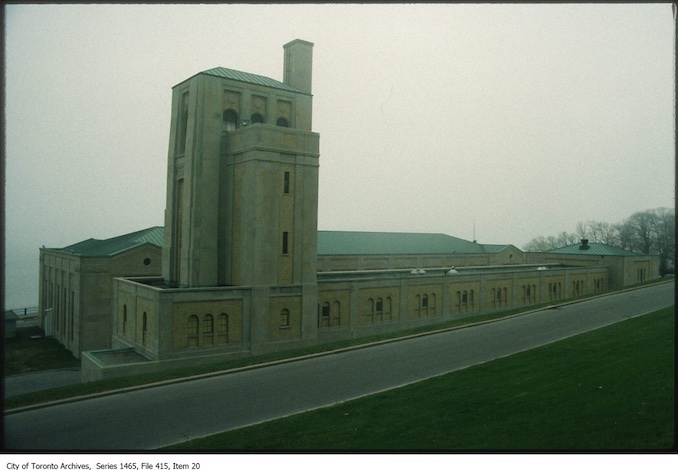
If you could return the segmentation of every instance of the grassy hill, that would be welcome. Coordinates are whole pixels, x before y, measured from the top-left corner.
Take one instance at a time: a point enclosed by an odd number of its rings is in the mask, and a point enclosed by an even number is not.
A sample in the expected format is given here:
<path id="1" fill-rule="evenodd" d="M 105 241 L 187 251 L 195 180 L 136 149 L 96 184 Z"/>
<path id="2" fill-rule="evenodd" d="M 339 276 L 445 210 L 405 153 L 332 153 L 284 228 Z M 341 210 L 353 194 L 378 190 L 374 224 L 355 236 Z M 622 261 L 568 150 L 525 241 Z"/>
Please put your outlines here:
<path id="1" fill-rule="evenodd" d="M 674 307 L 629 320 L 526 352 L 404 387 L 342 404 L 188 442 L 170 450 L 305 451 L 378 451 L 597 450 L 659 450 L 672 448 L 674 441 L 674 348 L 675 340 L 674 311 Z"/>

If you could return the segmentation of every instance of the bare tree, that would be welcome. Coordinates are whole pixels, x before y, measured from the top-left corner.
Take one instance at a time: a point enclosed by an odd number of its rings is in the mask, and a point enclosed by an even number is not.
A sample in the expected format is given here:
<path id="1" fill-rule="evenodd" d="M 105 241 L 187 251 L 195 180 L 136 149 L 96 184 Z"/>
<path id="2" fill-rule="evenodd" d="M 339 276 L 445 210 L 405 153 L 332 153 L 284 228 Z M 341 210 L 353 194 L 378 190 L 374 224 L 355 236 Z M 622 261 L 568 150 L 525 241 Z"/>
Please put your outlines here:
<path id="1" fill-rule="evenodd" d="M 673 209 L 665 208 L 636 212 L 623 222 L 614 224 L 592 220 L 577 223 L 575 233 L 561 232 L 555 236 L 541 236 L 533 239 L 523 248 L 527 251 L 546 251 L 579 243 L 580 239 L 586 238 L 595 243 L 602 243 L 632 251 L 647 254 L 660 254 L 660 272 L 664 273 L 673 267 L 675 259 L 675 213 Z"/>
<path id="2" fill-rule="evenodd" d="M 633 230 L 633 250 L 638 251 L 644 254 L 650 254 L 652 250 L 654 242 L 654 238 L 655 215 L 652 210 L 648 210 L 634 213 L 628 220 Z"/>
<path id="3" fill-rule="evenodd" d="M 675 212 L 667 208 L 658 208 L 653 211 L 654 250 L 660 255 L 660 274 L 664 274 L 673 269 L 675 258 Z"/>
<path id="4" fill-rule="evenodd" d="M 592 242 L 598 243 L 602 243 L 610 245 L 614 245 L 616 238 L 615 230 L 614 226 L 606 222 L 594 221 L 587 221 L 589 236 Z"/>
<path id="5" fill-rule="evenodd" d="M 548 245 L 546 238 L 542 236 L 531 239 L 525 246 L 524 244 L 523 250 L 529 252 L 542 252 L 547 251 L 551 249 Z"/>
<path id="6" fill-rule="evenodd" d="M 626 250 L 633 250 L 633 241 L 634 237 L 632 224 L 627 220 L 624 221 L 613 226 L 616 232 L 615 246 L 619 247 Z"/>
<path id="7" fill-rule="evenodd" d="M 588 239 L 590 238 L 589 234 L 589 230 L 588 223 L 580 222 L 577 223 L 575 234 L 580 240 L 583 239 Z"/>
<path id="8" fill-rule="evenodd" d="M 581 237 L 574 233 L 568 233 L 564 231 L 559 233 L 557 237 L 555 237 L 554 242 L 557 247 L 562 247 L 571 245 L 579 243 L 580 239 L 585 237 Z"/>
<path id="9" fill-rule="evenodd" d="M 573 235 L 562 232 L 558 237 L 552 236 L 546 237 L 542 236 L 534 238 L 523 247 L 524 251 L 538 252 L 542 252 L 551 250 L 572 244 L 571 241 Z"/>

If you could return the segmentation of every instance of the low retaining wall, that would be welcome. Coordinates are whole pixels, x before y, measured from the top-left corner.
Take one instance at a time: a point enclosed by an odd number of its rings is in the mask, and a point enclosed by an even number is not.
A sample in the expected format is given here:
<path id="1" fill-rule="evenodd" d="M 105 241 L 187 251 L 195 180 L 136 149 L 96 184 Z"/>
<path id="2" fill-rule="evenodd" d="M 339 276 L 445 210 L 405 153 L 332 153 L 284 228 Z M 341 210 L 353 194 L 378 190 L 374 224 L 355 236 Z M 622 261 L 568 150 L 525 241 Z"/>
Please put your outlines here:
<path id="1" fill-rule="evenodd" d="M 219 354 L 161 361 L 154 361 L 146 358 L 137 353 L 132 347 L 125 349 L 90 351 L 81 353 L 81 379 L 83 383 L 95 381 L 157 372 L 184 367 L 198 366 L 250 356 L 250 351 L 244 352 Z"/>

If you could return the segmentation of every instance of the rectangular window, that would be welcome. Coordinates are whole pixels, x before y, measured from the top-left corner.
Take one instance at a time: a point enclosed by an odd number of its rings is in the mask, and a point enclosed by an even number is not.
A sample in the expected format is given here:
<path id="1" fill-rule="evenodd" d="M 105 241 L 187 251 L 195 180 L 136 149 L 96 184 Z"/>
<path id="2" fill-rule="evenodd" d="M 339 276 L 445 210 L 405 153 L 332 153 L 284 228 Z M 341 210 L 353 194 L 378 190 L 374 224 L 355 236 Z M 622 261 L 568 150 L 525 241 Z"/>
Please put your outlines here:
<path id="1" fill-rule="evenodd" d="M 289 235 L 286 231 L 282 233 L 282 254 L 286 256 L 289 252 L 288 246 L 289 242 Z"/>
<path id="2" fill-rule="evenodd" d="M 180 108 L 178 119 L 178 144 L 177 155 L 182 157 L 185 153 L 186 147 L 187 128 L 188 114 L 188 100 L 189 96 L 187 91 L 181 95 Z"/>
<path id="3" fill-rule="evenodd" d="M 289 194 L 290 192 L 290 172 L 285 170 L 284 174 L 283 189 L 283 193 L 285 194 Z"/>

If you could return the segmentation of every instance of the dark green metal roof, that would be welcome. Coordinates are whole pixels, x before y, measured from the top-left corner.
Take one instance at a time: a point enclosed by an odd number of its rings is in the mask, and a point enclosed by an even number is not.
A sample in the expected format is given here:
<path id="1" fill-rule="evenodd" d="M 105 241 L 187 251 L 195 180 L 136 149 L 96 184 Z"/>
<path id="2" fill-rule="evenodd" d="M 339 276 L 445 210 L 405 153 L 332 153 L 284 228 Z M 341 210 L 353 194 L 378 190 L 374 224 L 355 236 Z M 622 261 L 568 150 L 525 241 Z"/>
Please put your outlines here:
<path id="1" fill-rule="evenodd" d="M 289 91 L 297 93 L 310 94 L 308 93 L 284 83 L 268 77 L 263 76 L 221 67 L 217 67 L 200 73 L 205 74 L 258 85 Z"/>
<path id="2" fill-rule="evenodd" d="M 483 244 L 481 245 L 486 253 L 495 253 L 493 254 L 499 253 L 512 246 L 513 245 L 507 244 L 500 245 L 496 244 Z"/>
<path id="3" fill-rule="evenodd" d="M 145 244 L 150 244 L 162 248 L 164 236 L 164 227 L 153 227 L 106 240 L 90 239 L 74 244 L 58 250 L 64 252 L 76 255 L 88 257 L 102 257 L 111 256 Z"/>
<path id="4" fill-rule="evenodd" d="M 477 254 L 484 253 L 482 246 L 473 242 L 442 234 L 420 233 L 362 232 L 327 231 L 318 231 L 317 253 L 321 256 L 354 255 L 417 255 L 440 254 Z"/>
<path id="5" fill-rule="evenodd" d="M 588 243 L 586 247 L 581 244 L 576 244 L 547 251 L 547 253 L 558 254 L 588 255 L 611 256 L 644 256 L 641 254 L 633 252 L 609 245 L 600 243 Z"/>
<path id="6" fill-rule="evenodd" d="M 322 256 L 332 256 L 351 255 L 358 256 L 373 255 L 377 256 L 392 255 L 428 255 L 451 254 L 481 254 L 492 251 L 496 247 L 507 247 L 511 245 L 483 245 L 444 234 L 419 233 L 381 232 L 317 231 L 317 255 Z M 160 247 L 163 245 L 164 227 L 153 227 L 147 229 L 104 240 L 90 239 L 57 250 L 81 256 L 98 257 L 111 256 L 147 243 Z"/>

